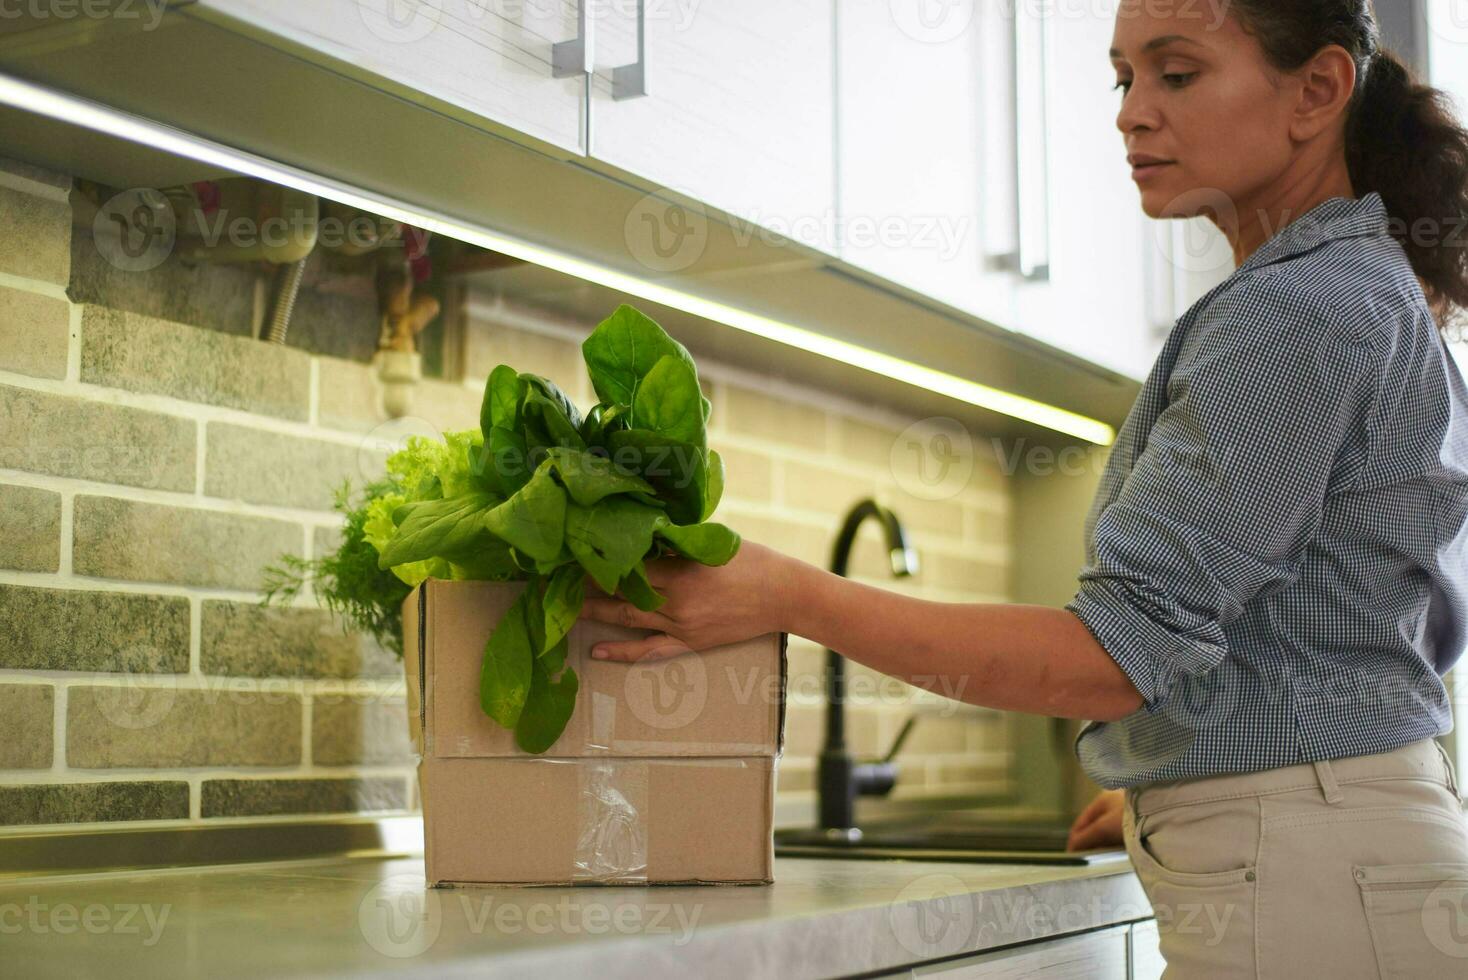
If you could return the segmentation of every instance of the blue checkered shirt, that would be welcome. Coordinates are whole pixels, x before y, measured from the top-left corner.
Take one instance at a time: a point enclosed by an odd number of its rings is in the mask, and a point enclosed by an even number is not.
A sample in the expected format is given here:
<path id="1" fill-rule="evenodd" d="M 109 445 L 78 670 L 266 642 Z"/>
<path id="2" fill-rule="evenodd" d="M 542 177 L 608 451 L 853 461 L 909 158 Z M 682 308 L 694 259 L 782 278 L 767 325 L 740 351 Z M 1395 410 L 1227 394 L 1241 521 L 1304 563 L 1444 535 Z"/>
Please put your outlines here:
<path id="1" fill-rule="evenodd" d="M 1387 214 L 1377 193 L 1357 199 L 1330 198 L 1287 225 L 1177 320 L 1116 439 L 1086 521 L 1086 558 L 1076 596 L 1067 604 L 1141 693 L 1144 704 L 1119 721 L 1086 723 L 1074 746 L 1084 771 L 1107 788 L 1387 751 L 1453 727 L 1443 679 L 1468 642 L 1468 390 L 1439 333 L 1405 253 L 1386 232 Z"/>

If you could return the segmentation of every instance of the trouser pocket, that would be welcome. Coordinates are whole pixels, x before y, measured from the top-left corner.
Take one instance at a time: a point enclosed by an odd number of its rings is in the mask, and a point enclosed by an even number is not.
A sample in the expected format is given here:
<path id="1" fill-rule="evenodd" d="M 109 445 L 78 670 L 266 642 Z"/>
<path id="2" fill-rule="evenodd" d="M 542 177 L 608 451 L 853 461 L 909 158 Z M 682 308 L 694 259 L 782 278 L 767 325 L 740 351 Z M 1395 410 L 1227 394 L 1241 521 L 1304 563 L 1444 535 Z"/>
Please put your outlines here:
<path id="1" fill-rule="evenodd" d="M 1241 835 L 1235 829 L 1255 804 L 1249 799 L 1212 807 L 1191 807 L 1137 818 L 1130 806 L 1124 811 L 1123 829 L 1126 848 L 1157 920 L 1160 950 L 1167 963 L 1168 980 L 1199 978 L 1255 978 L 1254 936 L 1257 869 L 1252 861 L 1257 829 Z M 1185 871 L 1157 855 L 1173 854 L 1186 849 L 1194 861 Z"/>
<path id="2" fill-rule="evenodd" d="M 1353 866 L 1374 949 L 1380 978 L 1430 978 L 1468 975 L 1468 863 L 1439 862 L 1418 864 L 1358 865 Z"/>

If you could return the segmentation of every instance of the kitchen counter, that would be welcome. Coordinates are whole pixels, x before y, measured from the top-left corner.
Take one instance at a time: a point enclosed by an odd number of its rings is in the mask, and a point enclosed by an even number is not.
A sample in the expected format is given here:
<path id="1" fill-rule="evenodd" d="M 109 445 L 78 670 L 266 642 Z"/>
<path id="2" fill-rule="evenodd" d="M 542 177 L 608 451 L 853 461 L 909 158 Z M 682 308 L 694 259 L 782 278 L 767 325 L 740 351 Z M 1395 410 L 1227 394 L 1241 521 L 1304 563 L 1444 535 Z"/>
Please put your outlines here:
<path id="1" fill-rule="evenodd" d="M 652 978 L 666 976 L 826 976 L 896 969 L 919 962 L 1151 917 L 1150 907 L 1127 861 L 1084 867 L 777 858 L 774 886 L 514 888 L 425 889 L 421 857 L 348 858 L 0 881 L 0 963 L 26 977 L 302 976 L 580 976 Z"/>

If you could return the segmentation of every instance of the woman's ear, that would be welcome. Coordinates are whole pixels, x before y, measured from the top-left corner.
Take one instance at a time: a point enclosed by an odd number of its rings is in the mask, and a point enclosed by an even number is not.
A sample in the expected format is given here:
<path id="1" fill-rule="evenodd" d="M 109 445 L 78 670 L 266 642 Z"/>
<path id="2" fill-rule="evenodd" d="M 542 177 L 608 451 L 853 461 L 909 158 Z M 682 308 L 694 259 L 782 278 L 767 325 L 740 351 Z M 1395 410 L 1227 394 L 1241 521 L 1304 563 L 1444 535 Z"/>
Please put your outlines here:
<path id="1" fill-rule="evenodd" d="M 1300 86 L 1299 99 L 1293 115 L 1290 136 L 1297 141 L 1303 142 L 1314 138 L 1338 122 L 1343 123 L 1354 92 L 1356 79 L 1356 65 L 1350 54 L 1341 45 L 1327 45 L 1294 73 Z"/>

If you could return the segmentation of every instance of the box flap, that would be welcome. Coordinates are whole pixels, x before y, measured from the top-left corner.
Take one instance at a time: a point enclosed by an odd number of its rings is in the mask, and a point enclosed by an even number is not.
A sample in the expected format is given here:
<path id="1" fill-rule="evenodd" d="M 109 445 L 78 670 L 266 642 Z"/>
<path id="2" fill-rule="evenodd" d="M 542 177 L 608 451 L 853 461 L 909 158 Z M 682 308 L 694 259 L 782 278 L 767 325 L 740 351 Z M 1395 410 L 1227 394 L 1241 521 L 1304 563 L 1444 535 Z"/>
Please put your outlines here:
<path id="1" fill-rule="evenodd" d="M 591 660 L 588 652 L 595 642 L 638 638 L 652 633 L 581 619 L 570 633 L 567 663 L 580 677 L 576 709 L 563 735 L 542 757 L 574 758 L 597 755 L 656 757 L 729 757 L 776 756 L 782 751 L 786 671 L 786 636 L 773 633 L 691 655 L 638 665 Z M 418 718 L 415 742 L 422 755 L 442 758 L 523 757 L 512 735 L 483 714 L 479 701 L 479 675 L 486 640 L 526 584 L 428 580 L 405 602 L 404 627 L 416 626 L 417 638 L 405 636 L 405 650 L 416 647 L 418 656 L 405 659 L 410 696 L 410 715 Z"/>

